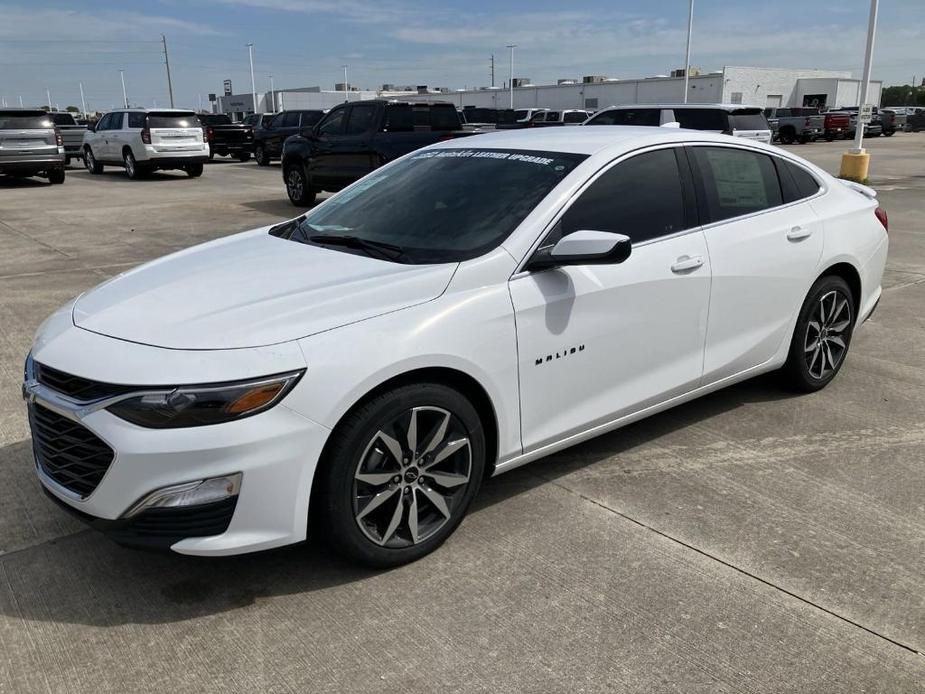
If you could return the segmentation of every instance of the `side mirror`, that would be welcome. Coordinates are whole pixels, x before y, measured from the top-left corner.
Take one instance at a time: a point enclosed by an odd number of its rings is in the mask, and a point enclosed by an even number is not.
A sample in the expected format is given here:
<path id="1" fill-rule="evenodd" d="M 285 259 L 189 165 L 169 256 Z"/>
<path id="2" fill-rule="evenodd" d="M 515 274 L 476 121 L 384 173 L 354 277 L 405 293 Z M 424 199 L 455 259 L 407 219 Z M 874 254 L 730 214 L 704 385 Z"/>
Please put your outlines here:
<path id="1" fill-rule="evenodd" d="M 632 243 L 627 235 L 591 230 L 580 230 L 563 237 L 550 250 L 540 249 L 526 268 L 532 270 L 540 270 L 554 267 L 572 265 L 617 264 L 624 262 L 631 255 Z"/>

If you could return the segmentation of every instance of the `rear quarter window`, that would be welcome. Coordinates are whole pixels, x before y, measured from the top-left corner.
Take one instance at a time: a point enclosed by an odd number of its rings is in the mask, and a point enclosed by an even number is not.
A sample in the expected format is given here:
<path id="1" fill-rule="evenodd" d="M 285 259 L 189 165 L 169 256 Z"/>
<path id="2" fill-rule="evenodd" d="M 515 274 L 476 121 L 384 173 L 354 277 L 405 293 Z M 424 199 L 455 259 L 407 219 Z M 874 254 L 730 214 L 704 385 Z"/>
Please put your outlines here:
<path id="1" fill-rule="evenodd" d="M 731 129 L 730 122 L 727 112 L 720 109 L 676 108 L 674 112 L 676 120 L 682 128 L 698 130 L 724 132 Z"/>

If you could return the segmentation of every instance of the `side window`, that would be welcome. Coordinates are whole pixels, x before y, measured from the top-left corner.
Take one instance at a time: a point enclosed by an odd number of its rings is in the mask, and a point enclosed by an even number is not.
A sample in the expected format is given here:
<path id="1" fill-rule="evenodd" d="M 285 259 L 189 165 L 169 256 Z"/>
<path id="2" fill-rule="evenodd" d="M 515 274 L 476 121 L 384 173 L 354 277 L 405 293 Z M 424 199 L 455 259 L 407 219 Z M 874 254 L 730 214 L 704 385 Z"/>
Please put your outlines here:
<path id="1" fill-rule="evenodd" d="M 560 117 L 560 112 L 556 111 L 550 111 L 546 113 L 545 122 L 558 122 Z"/>
<path id="2" fill-rule="evenodd" d="M 351 107 L 345 131 L 345 135 L 358 135 L 366 133 L 372 128 L 377 111 L 376 105 L 357 105 Z M 429 126 L 429 111 L 424 111 L 423 115 Z"/>
<path id="3" fill-rule="evenodd" d="M 111 119 L 111 114 L 105 114 L 98 122 L 96 126 L 96 131 L 103 131 L 108 129 L 108 125 Z"/>
<path id="4" fill-rule="evenodd" d="M 281 127 L 287 127 L 296 128 L 299 126 L 300 116 L 299 112 L 295 111 L 286 112 L 281 123 Z"/>
<path id="5" fill-rule="evenodd" d="M 718 109 L 675 108 L 674 111 L 677 122 L 680 124 L 681 128 L 722 132 L 729 130 L 728 115 L 725 111 Z"/>
<path id="6" fill-rule="evenodd" d="M 560 224 L 562 236 L 584 229 L 626 234 L 636 243 L 676 233 L 685 229 L 685 206 L 677 157 L 674 149 L 662 149 L 635 156 L 612 167 L 591 184 L 564 214 Z"/>
<path id="7" fill-rule="evenodd" d="M 587 118 L 587 114 L 582 111 L 577 111 L 575 112 L 570 112 L 565 114 L 564 119 L 564 123 L 582 123 Z"/>
<path id="8" fill-rule="evenodd" d="M 660 109 L 621 109 L 612 111 L 605 111 L 593 119 L 589 124 L 602 125 L 625 125 L 648 126 L 660 126 Z"/>
<path id="9" fill-rule="evenodd" d="M 346 109 L 342 108 L 330 112 L 322 122 L 319 129 L 319 133 L 323 135 L 339 135 L 343 133 L 344 129 L 344 118 Z"/>
<path id="10" fill-rule="evenodd" d="M 109 125 L 108 130 L 120 130 L 123 128 L 124 118 L 124 112 L 119 112 L 111 114 L 111 119 Z"/>
<path id="11" fill-rule="evenodd" d="M 272 119 L 267 127 L 270 128 L 277 128 L 282 127 L 284 121 L 287 115 L 286 111 L 278 114 Z"/>
<path id="12" fill-rule="evenodd" d="M 128 128 L 144 128 L 146 119 L 146 114 L 138 112 L 130 112 L 128 115 Z"/>
<path id="13" fill-rule="evenodd" d="M 783 201 L 778 177 L 773 163 L 768 155 L 742 149 L 713 147 L 692 147 L 690 151 L 694 158 L 696 169 L 702 182 L 706 209 L 704 223 L 715 222 L 759 211 L 781 205 Z"/>
<path id="14" fill-rule="evenodd" d="M 818 181 L 807 171 L 801 167 L 779 158 L 774 157 L 774 162 L 777 168 L 783 195 L 783 201 L 787 203 L 807 198 L 816 194 L 820 188 Z"/>

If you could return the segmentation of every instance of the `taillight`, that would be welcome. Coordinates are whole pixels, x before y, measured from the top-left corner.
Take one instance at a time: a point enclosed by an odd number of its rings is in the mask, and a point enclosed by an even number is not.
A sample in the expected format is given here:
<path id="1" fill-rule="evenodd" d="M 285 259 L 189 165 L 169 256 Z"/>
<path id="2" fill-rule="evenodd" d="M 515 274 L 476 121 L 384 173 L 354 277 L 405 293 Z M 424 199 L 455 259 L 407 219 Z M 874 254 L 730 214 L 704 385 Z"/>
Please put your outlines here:
<path id="1" fill-rule="evenodd" d="M 141 138 L 143 143 L 150 145 L 151 143 L 151 134 L 149 128 L 143 128 L 141 131 Z"/>
<path id="2" fill-rule="evenodd" d="M 63 146 L 63 138 L 60 132 L 56 128 L 55 131 L 55 137 L 56 145 L 60 147 L 61 146 Z"/>
<path id="3" fill-rule="evenodd" d="M 882 225 L 887 232 L 889 230 L 889 226 L 888 215 L 885 209 L 879 206 L 875 208 L 875 215 L 878 220 Z"/>
<path id="4" fill-rule="evenodd" d="M 206 130 L 206 141 L 209 142 L 213 142 L 214 132 L 212 127 L 207 127 Z"/>

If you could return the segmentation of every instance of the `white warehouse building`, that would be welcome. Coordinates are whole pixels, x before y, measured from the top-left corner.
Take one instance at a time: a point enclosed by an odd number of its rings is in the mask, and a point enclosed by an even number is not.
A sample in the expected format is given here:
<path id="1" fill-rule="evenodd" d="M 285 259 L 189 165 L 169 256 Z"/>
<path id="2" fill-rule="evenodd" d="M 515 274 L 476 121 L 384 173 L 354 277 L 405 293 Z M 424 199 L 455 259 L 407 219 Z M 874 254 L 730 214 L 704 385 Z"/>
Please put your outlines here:
<path id="1" fill-rule="evenodd" d="M 860 81 L 852 78 L 850 71 L 727 66 L 720 71 L 691 76 L 689 80 L 689 103 L 728 103 L 767 107 L 815 106 L 820 108 L 854 106 L 859 105 Z M 684 77 L 657 76 L 640 79 L 604 79 L 600 81 L 518 86 L 513 89 L 514 108 L 549 108 L 554 109 L 581 108 L 595 110 L 612 105 L 640 103 L 678 103 L 683 101 Z M 451 101 L 460 109 L 467 106 L 507 108 L 510 104 L 509 90 L 500 88 L 489 89 L 463 90 L 436 95 L 402 97 L 412 99 L 442 98 Z M 870 84 L 869 102 L 879 106 L 882 82 L 873 80 Z"/>

